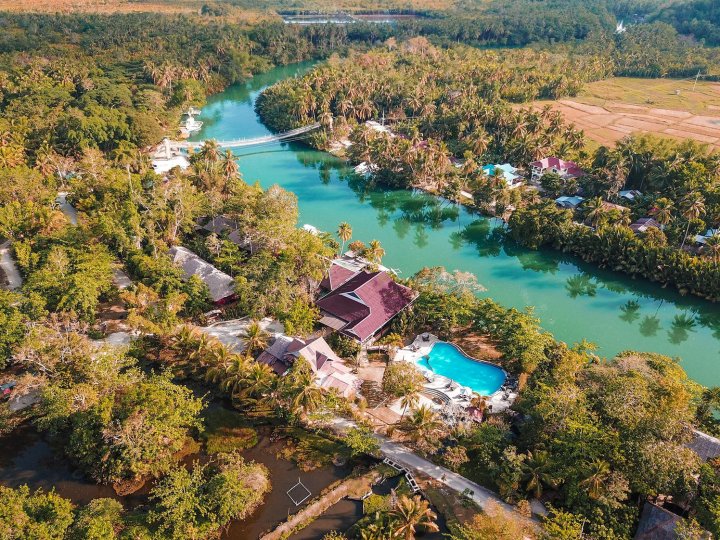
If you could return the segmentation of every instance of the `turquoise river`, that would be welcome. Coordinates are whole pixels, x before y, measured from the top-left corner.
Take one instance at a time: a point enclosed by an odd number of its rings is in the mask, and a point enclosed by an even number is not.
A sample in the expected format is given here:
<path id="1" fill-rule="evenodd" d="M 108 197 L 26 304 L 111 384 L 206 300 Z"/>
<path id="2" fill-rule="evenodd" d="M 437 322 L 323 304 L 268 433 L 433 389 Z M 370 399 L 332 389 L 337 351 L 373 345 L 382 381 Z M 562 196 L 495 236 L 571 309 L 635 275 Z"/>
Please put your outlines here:
<path id="1" fill-rule="evenodd" d="M 388 253 L 382 262 L 406 278 L 425 266 L 440 266 L 474 273 L 487 290 L 484 294 L 504 305 L 519 308 L 532 306 L 546 329 L 565 342 L 573 343 L 585 338 L 598 345 L 600 355 L 609 356 L 623 350 L 653 351 L 681 358 L 682 365 L 693 379 L 707 386 L 720 385 L 720 306 L 664 289 L 655 284 L 599 269 L 557 252 L 535 252 L 522 249 L 503 241 L 499 222 L 480 217 L 434 197 L 407 191 L 367 191 L 342 160 L 297 143 L 271 143 L 267 145 L 235 149 L 244 179 L 249 182 L 257 181 L 265 188 L 275 183 L 298 195 L 301 225 L 307 223 L 326 231 L 335 231 L 340 221 L 351 223 L 354 238 L 366 241 L 379 239 Z M 262 89 L 282 79 L 295 76 L 309 68 L 310 64 L 299 64 L 275 69 L 210 98 L 200 117 L 205 126 L 195 139 L 229 140 L 269 134 L 254 112 L 254 100 Z"/>

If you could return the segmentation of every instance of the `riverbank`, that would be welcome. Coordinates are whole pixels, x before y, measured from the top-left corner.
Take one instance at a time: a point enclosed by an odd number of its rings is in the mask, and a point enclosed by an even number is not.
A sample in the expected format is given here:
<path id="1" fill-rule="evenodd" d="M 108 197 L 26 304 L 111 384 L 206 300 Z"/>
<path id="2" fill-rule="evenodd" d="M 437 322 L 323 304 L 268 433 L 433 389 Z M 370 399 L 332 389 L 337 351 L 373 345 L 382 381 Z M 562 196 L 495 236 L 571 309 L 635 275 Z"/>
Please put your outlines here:
<path id="1" fill-rule="evenodd" d="M 235 150 L 241 172 L 248 183 L 258 182 L 265 188 L 278 184 L 298 196 L 300 214 L 299 223 L 308 223 L 324 231 L 336 231 L 339 222 L 348 221 L 353 227 L 353 239 L 380 240 L 387 253 L 382 263 L 399 271 L 401 277 L 408 277 L 425 266 L 440 266 L 472 273 L 488 291 L 481 296 L 488 296 L 505 306 L 521 309 L 530 305 L 544 328 L 564 342 L 573 343 L 586 339 L 599 345 L 598 353 L 609 357 L 623 350 L 648 350 L 682 358 L 682 365 L 692 378 L 708 387 L 720 384 L 720 373 L 714 367 L 720 344 L 720 314 L 711 303 L 680 294 L 643 280 L 634 280 L 613 272 L 599 269 L 566 254 L 548 250 L 532 251 L 505 241 L 500 220 L 482 218 L 460 206 L 452 205 L 422 193 L 368 188 L 341 159 L 297 143 L 274 143 L 263 146 Z M 306 71 L 310 63 L 276 69 L 210 98 L 200 117 L 206 124 L 194 140 L 213 138 L 220 140 L 268 135 L 270 131 L 260 121 L 252 104 L 264 87 Z"/>

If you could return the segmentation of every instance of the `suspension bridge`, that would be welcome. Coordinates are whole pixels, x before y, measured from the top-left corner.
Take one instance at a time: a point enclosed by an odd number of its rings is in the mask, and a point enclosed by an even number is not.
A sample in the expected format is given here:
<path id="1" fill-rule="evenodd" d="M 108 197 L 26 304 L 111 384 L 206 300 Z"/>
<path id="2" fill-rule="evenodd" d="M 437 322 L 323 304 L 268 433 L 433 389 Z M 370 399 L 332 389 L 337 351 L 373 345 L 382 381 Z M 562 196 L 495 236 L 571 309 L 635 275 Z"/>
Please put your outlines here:
<path id="1" fill-rule="evenodd" d="M 216 141 L 218 146 L 228 148 L 234 148 L 254 146 L 281 141 L 300 140 L 303 135 L 320 127 L 321 123 L 317 122 L 312 124 L 277 134 L 251 138 L 247 138 L 224 141 Z M 201 147 L 205 141 L 173 141 L 170 145 L 180 148 L 188 149 Z"/>

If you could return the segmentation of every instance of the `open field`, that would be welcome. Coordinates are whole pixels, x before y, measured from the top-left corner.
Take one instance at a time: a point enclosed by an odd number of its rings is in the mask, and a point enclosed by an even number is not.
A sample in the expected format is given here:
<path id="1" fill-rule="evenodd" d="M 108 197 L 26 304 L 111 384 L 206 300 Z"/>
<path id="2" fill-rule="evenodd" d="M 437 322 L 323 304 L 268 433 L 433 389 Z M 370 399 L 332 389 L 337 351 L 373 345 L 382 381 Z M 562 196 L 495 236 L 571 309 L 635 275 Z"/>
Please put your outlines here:
<path id="1" fill-rule="evenodd" d="M 537 107 L 549 104 L 586 133 L 590 139 L 600 144 L 609 145 L 631 133 L 653 133 L 660 136 L 678 139 L 688 138 L 720 148 L 720 83 L 700 82 L 694 88 L 694 81 L 682 81 L 663 79 L 614 78 L 589 84 L 578 97 L 551 102 L 536 102 Z"/>

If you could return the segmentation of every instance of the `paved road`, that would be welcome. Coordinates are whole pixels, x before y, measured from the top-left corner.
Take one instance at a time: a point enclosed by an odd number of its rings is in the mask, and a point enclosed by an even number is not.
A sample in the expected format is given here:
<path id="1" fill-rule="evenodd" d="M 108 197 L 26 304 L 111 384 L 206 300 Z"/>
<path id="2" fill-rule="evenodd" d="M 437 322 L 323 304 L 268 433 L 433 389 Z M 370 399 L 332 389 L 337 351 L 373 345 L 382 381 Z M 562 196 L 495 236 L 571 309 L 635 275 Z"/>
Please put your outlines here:
<path id="1" fill-rule="evenodd" d="M 379 440 L 381 452 L 393 461 L 407 468 L 431 477 L 459 493 L 467 493 L 470 498 L 484 510 L 492 512 L 492 506 L 499 507 L 514 513 L 518 510 L 501 500 L 497 494 L 478 484 L 446 468 L 436 464 L 416 454 L 404 445 L 393 441 L 382 435 L 376 434 L 376 438 Z M 341 431 L 345 431 L 356 426 L 354 422 L 337 417 L 332 423 L 334 427 Z"/>
<path id="2" fill-rule="evenodd" d="M 6 276 L 8 283 L 7 289 L 13 290 L 22 287 L 22 278 L 19 272 L 16 264 L 12 257 L 10 249 L 10 241 L 0 244 L 0 267 Z"/>

